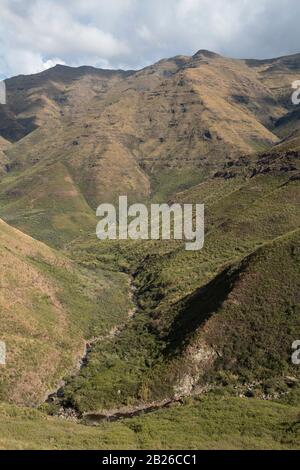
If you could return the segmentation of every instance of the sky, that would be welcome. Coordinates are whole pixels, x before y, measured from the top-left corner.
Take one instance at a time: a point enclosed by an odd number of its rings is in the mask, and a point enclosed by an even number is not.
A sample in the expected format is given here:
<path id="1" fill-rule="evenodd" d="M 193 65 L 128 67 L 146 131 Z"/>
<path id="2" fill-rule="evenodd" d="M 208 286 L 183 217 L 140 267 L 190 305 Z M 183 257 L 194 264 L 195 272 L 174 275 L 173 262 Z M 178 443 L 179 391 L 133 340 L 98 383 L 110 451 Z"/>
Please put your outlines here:
<path id="1" fill-rule="evenodd" d="M 59 63 L 73 66 L 88 65 L 104 68 L 138 69 L 162 59 L 180 54 L 191 55 L 204 48 L 230 57 L 241 58 L 267 58 L 300 52 L 300 0 L 0 0 L 0 79 L 10 76 L 40 72 Z"/>

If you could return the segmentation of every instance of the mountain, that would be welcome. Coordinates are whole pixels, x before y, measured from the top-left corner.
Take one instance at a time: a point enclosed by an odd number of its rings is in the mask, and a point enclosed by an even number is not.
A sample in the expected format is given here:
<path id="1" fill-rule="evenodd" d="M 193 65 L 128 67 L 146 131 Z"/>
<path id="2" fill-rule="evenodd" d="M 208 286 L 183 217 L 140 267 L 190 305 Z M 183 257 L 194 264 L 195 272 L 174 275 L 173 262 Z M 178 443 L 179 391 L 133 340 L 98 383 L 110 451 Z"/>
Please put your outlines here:
<path id="1" fill-rule="evenodd" d="M 0 174 L 2 175 L 6 173 L 6 163 L 8 163 L 8 160 L 4 152 L 8 147 L 11 144 L 7 140 L 2 137 L 0 137 Z"/>
<path id="2" fill-rule="evenodd" d="M 266 61 L 233 60 L 205 51 L 200 51 L 192 57 L 180 56 L 159 62 L 140 71 L 132 72 L 98 70 L 90 67 L 72 68 L 60 65 L 39 74 L 25 77 L 21 76 L 7 80 L 7 99 L 6 114 L 0 121 L 0 129 L 9 126 L 9 131 L 0 133 L 5 139 L 15 142 L 6 151 L 6 178 L 1 178 L 1 216 L 19 228 L 54 245 L 50 232 L 60 227 L 60 239 L 56 246 L 72 239 L 78 230 L 91 230 L 94 223 L 92 212 L 100 203 L 113 201 L 121 194 L 126 194 L 133 200 L 160 199 L 200 182 L 226 161 L 230 162 L 238 156 L 262 151 L 279 142 L 282 137 L 282 121 L 293 112 L 291 104 L 291 83 L 298 77 L 300 66 L 300 55 Z M 16 131 L 16 123 L 27 127 L 26 138 Z M 63 208 L 55 195 L 60 194 L 65 186 Z M 67 214 L 66 205 L 72 206 L 72 213 Z M 7 113 L 14 117 L 10 122 L 6 117 Z M 54 198 L 51 208 L 48 203 Z M 62 216 L 67 222 L 65 228 Z"/>
<path id="3" fill-rule="evenodd" d="M 194 426 L 194 447 L 265 448 L 270 441 L 275 449 L 296 446 L 300 389 L 299 369 L 291 362 L 292 342 L 298 339 L 299 323 L 300 132 L 298 108 L 291 103 L 292 82 L 299 78 L 300 54 L 267 60 L 235 60 L 201 49 L 193 57 L 179 56 L 164 60 L 138 71 L 113 71 L 85 67 L 73 68 L 60 65 L 36 75 L 7 79 L 7 105 L 0 107 L 0 218 L 0 250 L 4 268 L 0 277 L 0 313 L 4 327 L 1 337 L 8 345 L 8 364 L 0 373 L 0 428 L 9 429 L 12 412 L 19 426 L 13 437 L 26 448 L 23 431 L 28 425 L 26 412 L 32 416 L 32 430 L 45 418 L 45 440 L 53 430 L 64 446 L 95 446 L 100 434 L 110 448 L 121 445 L 170 447 L 173 433 L 184 443 L 185 420 Z M 95 235 L 96 222 L 95 209 L 102 202 L 115 202 L 120 195 L 128 195 L 130 202 L 205 203 L 205 245 L 201 251 L 187 252 L 182 241 L 99 241 Z M 245 406 L 253 419 L 242 441 L 232 430 L 245 421 L 240 411 Z M 104 419 L 126 420 L 95 430 L 81 424 L 97 424 Z M 212 417 L 217 417 L 221 439 L 210 432 Z M 159 440 L 147 440 L 145 436 L 154 425 Z M 19 405 L 39 406 L 38 412 L 24 411 Z M 74 434 L 74 442 L 65 443 L 67 428 Z M 255 431 L 263 421 L 263 437 L 258 439 Z M 29 445 L 39 446 L 33 438 Z M 284 437 L 288 429 L 290 441 Z"/>

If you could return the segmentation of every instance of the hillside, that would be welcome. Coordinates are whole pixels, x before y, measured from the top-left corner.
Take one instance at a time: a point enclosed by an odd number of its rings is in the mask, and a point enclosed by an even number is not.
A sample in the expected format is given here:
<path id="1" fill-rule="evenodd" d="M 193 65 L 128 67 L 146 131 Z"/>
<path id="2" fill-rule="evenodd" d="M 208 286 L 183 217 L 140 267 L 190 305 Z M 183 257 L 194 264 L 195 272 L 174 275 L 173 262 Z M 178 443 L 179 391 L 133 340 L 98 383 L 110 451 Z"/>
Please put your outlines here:
<path id="1" fill-rule="evenodd" d="M 135 296 L 138 309 L 133 323 L 115 340 L 96 345 L 87 368 L 66 387 L 67 402 L 82 410 L 117 408 L 144 401 L 158 400 L 178 394 L 190 393 L 195 387 L 204 386 L 197 374 L 206 370 L 206 359 L 209 371 L 213 371 L 217 351 L 222 356 L 223 352 L 204 334 L 209 317 L 223 333 L 223 314 L 219 312 L 228 296 L 235 296 L 237 278 L 246 276 L 246 265 L 265 280 L 265 289 L 259 294 L 261 286 L 244 281 L 249 287 L 248 297 L 238 302 L 247 310 L 248 319 L 243 321 L 245 329 L 248 320 L 252 325 L 251 313 L 262 314 L 262 325 L 253 327 L 253 331 L 261 330 L 261 334 L 266 340 L 266 359 L 259 350 L 262 346 L 258 344 L 254 351 L 253 333 L 248 330 L 240 341 L 245 344 L 245 350 L 235 344 L 236 338 L 230 337 L 227 346 L 232 355 L 232 371 L 239 354 L 256 354 L 256 380 L 264 386 L 267 381 L 263 365 L 269 356 L 268 347 L 274 340 L 274 329 L 278 328 L 278 321 L 286 322 L 285 350 L 277 353 L 277 366 L 270 364 L 267 376 L 278 381 L 279 390 L 284 381 L 284 370 L 290 369 L 289 349 L 293 335 L 297 336 L 299 262 L 297 258 L 298 232 L 300 218 L 299 205 L 298 154 L 286 156 L 270 154 L 258 157 L 256 164 L 237 161 L 235 166 L 231 167 L 232 177 L 228 179 L 226 172 L 176 196 L 178 201 L 185 202 L 203 201 L 206 206 L 206 237 L 204 249 L 198 252 L 186 252 L 181 242 L 111 242 L 103 245 L 95 240 L 75 242 L 70 246 L 70 255 L 86 266 L 100 265 L 130 271 L 134 279 Z M 249 377 L 243 377 L 241 371 L 237 374 L 239 383 L 246 389 L 252 372 L 249 364 Z M 216 361 L 218 371 L 230 370 L 230 364 Z M 267 261 L 256 267 L 256 257 L 266 252 Z M 269 316 L 274 305 L 278 308 L 273 313 L 273 325 Z M 277 272 L 281 283 L 272 286 Z M 198 366 L 192 360 L 193 354 L 200 359 Z M 281 278 L 281 270 L 284 266 L 288 275 Z M 238 321 L 239 307 L 232 322 Z M 293 312 L 285 318 L 284 310 Z M 260 296 L 259 305 L 252 302 Z M 277 345 L 284 345 L 281 337 Z M 289 370 L 293 376 L 298 370 Z M 269 304 L 273 296 L 275 304 Z"/>
<path id="2" fill-rule="evenodd" d="M 0 275 L 0 315 L 3 327 L 0 340 L 7 344 L 7 365 L 0 370 L 0 428 L 6 437 L 0 440 L 2 448 L 129 448 L 175 448 L 288 448 L 298 446 L 299 424 L 300 371 L 291 361 L 291 346 L 300 334 L 299 306 L 300 148 L 299 110 L 291 104 L 291 83 L 300 77 L 300 54 L 268 60 L 235 60 L 202 49 L 193 56 L 175 56 L 138 71 L 114 71 L 83 67 L 58 66 L 35 75 L 7 79 L 7 106 L 0 105 L 0 252 L 3 268 Z M 95 235 L 97 206 L 104 202 L 115 202 L 120 195 L 128 195 L 130 202 L 205 203 L 205 245 L 201 251 L 187 252 L 182 241 L 99 241 Z M 118 418 L 118 423 L 101 423 L 104 418 Z M 44 426 L 40 443 L 36 437 L 42 422 Z M 89 427 L 95 418 L 98 428 Z"/>
<path id="3" fill-rule="evenodd" d="M 15 143 L 6 150 L 6 176 L 1 176 L 1 216 L 17 227 L 55 246 L 73 239 L 80 230 L 90 231 L 94 223 L 92 212 L 100 203 L 113 201 L 121 194 L 127 194 L 131 200 L 160 199 L 201 182 L 226 162 L 230 162 L 242 154 L 251 154 L 266 149 L 280 141 L 286 134 L 284 121 L 293 113 L 290 101 L 292 81 L 296 79 L 300 68 L 299 55 L 267 61 L 232 60 L 206 51 L 200 51 L 192 57 L 180 56 L 164 60 L 137 72 L 108 71 L 84 67 L 76 69 L 60 65 L 34 76 L 21 76 L 7 80 L 8 104 L 0 107 L 6 113 L 0 123 L 10 128 L 9 132 L 0 131 L 1 136 Z M 26 137 L 15 131 L 16 124 L 27 126 Z M 64 186 L 63 202 L 56 200 L 55 194 L 60 195 Z M 52 234 L 59 227 L 61 233 L 56 241 Z M 15 121 L 6 120 L 8 111 Z M 71 207 L 74 215 L 69 214 L 66 205 Z M 54 194 L 55 202 L 49 206 Z M 30 191 L 25 188 L 29 183 Z"/>
<path id="4" fill-rule="evenodd" d="M 9 142 L 2 137 L 0 137 L 0 174 L 1 176 L 6 173 L 6 168 L 5 166 L 7 162 L 8 164 L 8 160 L 4 152 L 8 147 L 10 144 Z"/>
<path id="5" fill-rule="evenodd" d="M 105 332 L 126 317 L 126 308 L 130 308 L 127 292 L 127 280 L 121 275 L 111 276 L 99 273 L 97 277 L 78 269 L 75 265 L 62 256 L 45 245 L 10 227 L 0 220 L 0 252 L 2 267 L 0 277 L 0 299 L 1 341 L 6 341 L 7 353 L 6 367 L 1 367 L 0 388 L 0 400 L 29 405 L 35 405 L 42 402 L 46 394 L 50 392 L 66 373 L 73 369 L 83 354 L 86 339 Z M 105 305 L 98 302 L 99 297 L 106 300 Z M 113 300 L 118 291 L 118 300 Z"/>

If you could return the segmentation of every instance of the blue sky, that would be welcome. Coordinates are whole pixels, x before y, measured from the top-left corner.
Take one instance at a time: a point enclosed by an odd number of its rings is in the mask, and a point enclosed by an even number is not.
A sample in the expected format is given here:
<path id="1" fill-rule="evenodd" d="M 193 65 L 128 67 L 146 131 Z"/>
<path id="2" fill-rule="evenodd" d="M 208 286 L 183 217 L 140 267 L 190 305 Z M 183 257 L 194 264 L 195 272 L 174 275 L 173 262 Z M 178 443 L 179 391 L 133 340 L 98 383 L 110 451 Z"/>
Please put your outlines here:
<path id="1" fill-rule="evenodd" d="M 208 49 L 228 56 L 242 58 L 264 58 L 300 52 L 300 0 L 0 0 L 0 77 L 2 78 L 22 73 L 26 74 L 38 72 L 59 63 L 75 66 L 86 64 L 98 67 L 114 68 L 137 69 L 163 58 L 181 54 L 191 55 L 200 49 Z"/>

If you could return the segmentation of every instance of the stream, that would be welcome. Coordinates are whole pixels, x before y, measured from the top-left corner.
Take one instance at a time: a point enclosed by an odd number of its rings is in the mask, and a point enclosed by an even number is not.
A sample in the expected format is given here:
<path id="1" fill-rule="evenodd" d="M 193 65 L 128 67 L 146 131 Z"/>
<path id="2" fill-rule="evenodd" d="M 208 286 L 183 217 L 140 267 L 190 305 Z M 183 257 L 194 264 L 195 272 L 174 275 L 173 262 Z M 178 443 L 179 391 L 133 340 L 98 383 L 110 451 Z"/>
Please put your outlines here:
<path id="1" fill-rule="evenodd" d="M 168 408 L 177 404 L 179 405 L 183 403 L 181 396 L 171 399 L 167 399 L 160 401 L 144 404 L 126 408 L 115 409 L 105 413 L 90 412 L 86 413 L 82 416 L 82 420 L 84 424 L 92 426 L 96 426 L 103 421 L 107 421 L 112 422 L 122 420 L 128 418 L 132 418 L 138 416 L 142 414 L 147 414 L 161 409 Z"/>
<path id="2" fill-rule="evenodd" d="M 169 398 L 159 401 L 141 404 L 134 406 L 113 409 L 101 412 L 89 412 L 82 414 L 75 409 L 62 403 L 65 393 L 66 380 L 61 380 L 54 391 L 46 395 L 44 402 L 50 404 L 59 404 L 60 408 L 56 415 L 61 418 L 70 420 L 90 426 L 96 426 L 105 421 L 116 421 L 137 416 L 142 414 L 146 414 L 161 409 L 176 405 L 182 404 L 182 397 L 177 397 Z M 136 306 L 128 311 L 127 320 L 118 326 L 114 326 L 106 335 L 92 338 L 85 342 L 84 349 L 82 355 L 69 376 L 75 378 L 83 368 L 87 366 L 89 360 L 89 356 L 93 350 L 93 346 L 101 341 L 113 339 L 119 335 L 135 317 L 136 311 Z M 136 305 L 134 292 L 136 291 L 130 278 L 129 284 L 131 301 Z"/>
<path id="3" fill-rule="evenodd" d="M 136 312 L 136 307 L 129 309 L 128 313 L 127 320 L 118 326 L 116 325 L 105 335 L 92 338 L 85 342 L 82 354 L 72 370 L 69 374 L 69 377 L 73 378 L 77 376 L 83 368 L 87 366 L 91 352 L 93 351 L 93 346 L 102 341 L 111 340 L 116 337 L 127 327 L 128 323 L 134 319 Z M 68 418 L 75 420 L 81 420 L 83 416 L 78 413 L 75 409 L 63 406 L 61 402 L 64 396 L 64 390 L 67 383 L 66 379 L 62 379 L 57 385 L 54 391 L 47 393 L 43 401 L 43 402 L 48 404 L 59 403 L 61 406 L 58 416 Z M 133 285 L 132 278 L 129 279 L 129 298 L 135 306 L 134 297 L 135 288 Z M 90 420 L 88 414 L 84 416 L 84 420 L 88 422 Z M 101 418 L 104 419 L 108 419 L 110 418 L 106 415 Z M 90 413 L 91 416 L 97 416 L 97 413 Z M 98 419 L 100 421 L 100 414 Z"/>

